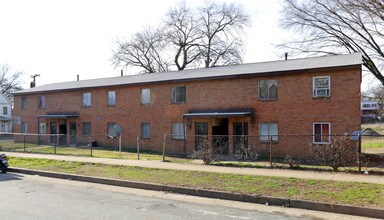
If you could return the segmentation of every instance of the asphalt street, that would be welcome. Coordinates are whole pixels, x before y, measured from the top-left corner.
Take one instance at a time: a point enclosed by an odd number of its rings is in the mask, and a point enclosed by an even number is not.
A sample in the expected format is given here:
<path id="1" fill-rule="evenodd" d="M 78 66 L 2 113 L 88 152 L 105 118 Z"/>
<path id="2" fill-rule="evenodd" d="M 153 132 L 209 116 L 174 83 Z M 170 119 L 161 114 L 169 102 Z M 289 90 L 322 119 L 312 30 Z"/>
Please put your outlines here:
<path id="1" fill-rule="evenodd" d="M 134 189 L 58 179 L 11 173 L 0 174 L 0 190 L 1 206 L 0 211 L 1 219 L 168 219 L 218 219 L 222 220 L 231 219 L 305 219 L 350 219 L 350 216 L 310 211 L 237 202 L 180 195 L 162 192 Z"/>

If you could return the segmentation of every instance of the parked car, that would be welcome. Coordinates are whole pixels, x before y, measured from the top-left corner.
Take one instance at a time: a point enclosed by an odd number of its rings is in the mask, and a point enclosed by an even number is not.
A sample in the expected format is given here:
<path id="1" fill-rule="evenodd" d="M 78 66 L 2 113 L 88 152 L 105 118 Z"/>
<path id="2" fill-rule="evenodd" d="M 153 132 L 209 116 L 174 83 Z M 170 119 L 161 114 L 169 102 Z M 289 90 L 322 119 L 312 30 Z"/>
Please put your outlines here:
<path id="1" fill-rule="evenodd" d="M 2 173 L 6 173 L 7 172 L 8 164 L 8 157 L 4 154 L 0 154 L 0 169 Z"/>

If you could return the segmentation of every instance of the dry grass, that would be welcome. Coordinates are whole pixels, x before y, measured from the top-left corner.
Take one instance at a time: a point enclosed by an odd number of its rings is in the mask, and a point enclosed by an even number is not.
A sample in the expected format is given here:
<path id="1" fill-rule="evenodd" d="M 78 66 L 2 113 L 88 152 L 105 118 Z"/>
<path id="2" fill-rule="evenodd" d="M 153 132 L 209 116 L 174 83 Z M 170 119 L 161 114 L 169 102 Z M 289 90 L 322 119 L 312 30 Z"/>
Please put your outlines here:
<path id="1" fill-rule="evenodd" d="M 384 185 L 348 182 L 342 182 L 293 178 L 241 175 L 191 171 L 169 170 L 155 169 L 125 166 L 108 165 L 89 163 L 59 161 L 43 159 L 11 158 L 10 163 L 11 167 L 16 167 L 76 174 L 102 177 L 144 182 L 163 184 L 172 186 L 189 187 L 199 189 L 215 190 L 253 195 L 279 197 L 294 199 L 300 199 L 330 203 L 335 204 L 345 204 L 357 206 L 377 207 L 384 208 Z"/>

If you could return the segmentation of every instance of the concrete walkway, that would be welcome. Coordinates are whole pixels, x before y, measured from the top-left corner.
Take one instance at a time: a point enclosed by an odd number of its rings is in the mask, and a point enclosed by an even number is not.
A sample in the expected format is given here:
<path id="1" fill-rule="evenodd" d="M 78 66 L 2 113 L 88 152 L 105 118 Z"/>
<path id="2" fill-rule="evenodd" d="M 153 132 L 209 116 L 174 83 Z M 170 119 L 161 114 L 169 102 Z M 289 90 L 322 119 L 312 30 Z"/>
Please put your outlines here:
<path id="1" fill-rule="evenodd" d="M 226 167 L 197 164 L 183 164 L 149 160 L 133 160 L 115 159 L 105 158 L 83 157 L 58 155 L 44 154 L 16 153 L 17 152 L 5 152 L 8 156 L 26 158 L 37 158 L 59 160 L 84 162 L 117 165 L 136 166 L 140 167 L 164 169 L 183 170 L 200 171 L 224 173 L 229 173 L 251 175 L 255 175 L 279 177 L 290 177 L 307 179 L 326 180 L 357 182 L 384 184 L 384 176 L 357 174 L 352 174 L 336 172 L 302 171 L 297 170 L 279 169 L 257 168 L 248 168 Z M 10 161 L 10 166 L 12 166 L 12 161 Z"/>

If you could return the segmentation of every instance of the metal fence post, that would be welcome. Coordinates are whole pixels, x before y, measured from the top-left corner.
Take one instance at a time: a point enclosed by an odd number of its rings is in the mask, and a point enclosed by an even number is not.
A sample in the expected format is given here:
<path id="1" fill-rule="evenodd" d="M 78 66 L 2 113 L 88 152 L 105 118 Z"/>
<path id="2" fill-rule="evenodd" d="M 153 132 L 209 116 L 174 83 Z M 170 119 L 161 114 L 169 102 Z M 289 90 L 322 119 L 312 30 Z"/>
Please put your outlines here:
<path id="1" fill-rule="evenodd" d="M 165 162 L 165 152 L 166 138 L 166 134 L 164 134 L 163 147 L 163 157 L 162 161 Z"/>
<path id="2" fill-rule="evenodd" d="M 89 136 L 90 150 L 90 156 L 93 156 L 93 151 L 92 140 L 91 136 Z"/>
<path id="3" fill-rule="evenodd" d="M 58 145 L 59 141 L 59 137 L 61 137 L 57 134 L 55 135 L 56 137 L 56 142 L 54 146 L 54 154 L 56 154 L 57 149 L 56 149 Z"/>
<path id="4" fill-rule="evenodd" d="M 121 137 L 121 132 L 119 135 L 119 156 L 121 159 L 121 147 L 122 149 L 121 140 L 122 140 Z"/>
<path id="5" fill-rule="evenodd" d="M 25 139 L 25 134 L 23 134 L 23 140 L 24 148 L 24 152 L 26 152 L 26 148 Z"/>
<path id="6" fill-rule="evenodd" d="M 270 155 L 270 159 L 269 157 L 270 161 L 270 165 L 272 169 L 272 136 L 271 136 L 269 141 Z"/>
<path id="7" fill-rule="evenodd" d="M 358 169 L 360 173 L 361 171 L 361 143 L 362 143 L 361 139 L 361 135 L 359 133 L 358 136 Z"/>
<path id="8" fill-rule="evenodd" d="M 137 136 L 137 159 L 140 160 L 140 147 L 139 136 Z"/>

